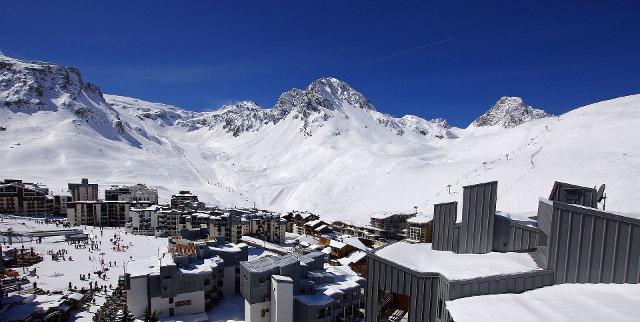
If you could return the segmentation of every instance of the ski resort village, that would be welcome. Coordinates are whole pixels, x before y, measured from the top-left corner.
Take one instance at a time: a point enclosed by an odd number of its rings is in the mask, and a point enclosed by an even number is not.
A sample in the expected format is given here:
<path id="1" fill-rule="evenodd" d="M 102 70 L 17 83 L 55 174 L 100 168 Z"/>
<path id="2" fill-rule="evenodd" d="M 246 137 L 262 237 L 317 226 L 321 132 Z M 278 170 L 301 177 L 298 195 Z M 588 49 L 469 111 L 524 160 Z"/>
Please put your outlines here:
<path id="1" fill-rule="evenodd" d="M 102 94 L 97 86 L 83 82 L 78 70 L 48 63 L 23 61 L 0 56 L 0 142 L 0 215 L 0 321 L 244 321 L 251 322 L 460 321 L 638 321 L 640 314 L 640 226 L 639 163 L 640 96 L 630 96 L 587 106 L 556 117 L 526 105 L 521 98 L 504 97 L 466 129 L 453 128 L 441 119 L 429 121 L 412 116 L 397 118 L 377 112 L 365 97 L 345 83 L 333 78 L 318 79 L 306 89 L 285 92 L 272 110 L 247 102 L 200 114 L 165 105 Z M 607 144 L 609 131 L 615 131 L 617 144 Z M 99 179 L 72 176 L 76 173 L 89 173 Z"/>
<path id="2" fill-rule="evenodd" d="M 640 41 L 640 2 L 563 0 L 550 2 L 326 1 L 213 1 L 30 1 L 1 1 L 0 7 L 0 322 L 640 322 Z"/>

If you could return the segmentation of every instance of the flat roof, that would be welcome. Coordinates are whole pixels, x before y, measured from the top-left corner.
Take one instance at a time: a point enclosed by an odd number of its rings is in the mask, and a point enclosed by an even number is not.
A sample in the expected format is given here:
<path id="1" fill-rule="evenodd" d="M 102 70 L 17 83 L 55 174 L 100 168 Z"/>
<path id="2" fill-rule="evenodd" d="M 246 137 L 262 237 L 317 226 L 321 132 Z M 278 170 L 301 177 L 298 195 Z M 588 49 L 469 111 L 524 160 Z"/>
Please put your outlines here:
<path id="1" fill-rule="evenodd" d="M 468 297 L 446 302 L 447 308 L 456 322 L 486 321 L 501 322 L 513 321 L 524 322 L 535 322 L 558 321 L 564 322 L 581 321 L 637 321 L 640 316 L 640 285 L 636 284 L 561 284 L 533 290 L 518 294 L 503 294 Z"/>
<path id="2" fill-rule="evenodd" d="M 431 243 L 418 243 L 398 242 L 389 245 L 375 252 L 375 255 L 421 273 L 439 273 L 451 280 L 459 280 L 522 273 L 531 271 L 542 270 L 535 262 L 530 253 L 501 253 L 495 252 L 484 254 L 459 254 L 449 251 L 441 251 L 433 250 Z"/>
<path id="3" fill-rule="evenodd" d="M 418 214 L 420 215 L 417 215 L 408 219 L 407 218 L 407 223 L 422 224 L 426 224 L 432 221 L 433 220 L 433 216 L 432 214 L 430 215 Z"/>

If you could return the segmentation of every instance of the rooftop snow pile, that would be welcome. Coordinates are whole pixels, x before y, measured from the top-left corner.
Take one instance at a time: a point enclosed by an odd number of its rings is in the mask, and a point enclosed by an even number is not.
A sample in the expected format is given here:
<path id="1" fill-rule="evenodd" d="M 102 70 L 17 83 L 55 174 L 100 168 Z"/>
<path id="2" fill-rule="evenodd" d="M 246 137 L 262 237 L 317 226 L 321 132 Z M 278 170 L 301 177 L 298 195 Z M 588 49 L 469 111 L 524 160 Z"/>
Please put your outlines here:
<path id="1" fill-rule="evenodd" d="M 433 250 L 430 243 L 415 244 L 404 242 L 398 242 L 378 250 L 375 255 L 416 271 L 424 273 L 439 273 L 450 280 L 461 280 L 482 277 L 503 275 L 527 272 L 541 269 L 534 261 L 529 253 L 504 253 L 470 254 L 457 254 L 447 251 L 439 251 Z"/>
<path id="2" fill-rule="evenodd" d="M 561 284 L 525 292 L 520 294 L 506 294 L 477 296 L 458 299 L 446 303 L 447 308 L 455 322 L 487 321 L 500 322 L 536 322 L 553 321 L 562 322 L 585 321 L 637 321 L 640 316 L 640 286 L 636 284 Z"/>

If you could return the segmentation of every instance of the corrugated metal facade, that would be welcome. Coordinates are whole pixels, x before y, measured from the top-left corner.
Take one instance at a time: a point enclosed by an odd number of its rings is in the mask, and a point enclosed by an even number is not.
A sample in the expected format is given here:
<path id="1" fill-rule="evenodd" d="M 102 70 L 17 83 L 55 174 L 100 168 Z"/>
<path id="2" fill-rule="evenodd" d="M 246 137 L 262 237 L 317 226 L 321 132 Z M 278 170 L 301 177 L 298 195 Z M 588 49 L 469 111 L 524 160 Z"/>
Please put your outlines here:
<path id="1" fill-rule="evenodd" d="M 640 283 L 640 220 L 633 218 L 625 217 L 589 208 L 545 200 L 540 200 L 538 217 L 540 229 L 548 241 L 549 247 L 538 247 L 546 260 L 546 267 L 555 271 L 556 283 Z"/>
<path id="2" fill-rule="evenodd" d="M 367 296 L 366 309 L 366 322 L 377 322 L 379 318 L 379 309 L 378 304 L 380 292 L 386 292 L 400 294 L 409 296 L 410 300 L 409 309 L 409 322 L 413 322 L 432 321 L 435 314 L 435 304 L 437 298 L 438 284 L 440 279 L 439 274 L 428 274 L 415 272 L 386 260 L 370 254 L 368 258 Z"/>
<path id="3" fill-rule="evenodd" d="M 434 205 L 433 229 L 432 238 L 432 245 L 433 249 L 451 251 L 457 252 L 458 246 L 458 241 L 457 237 L 454 237 L 454 230 L 457 214 L 457 202 L 451 202 Z"/>
<path id="4" fill-rule="evenodd" d="M 484 253 L 491 252 L 493 248 L 494 223 L 497 191 L 497 181 L 468 186 L 464 186 L 463 191 L 462 222 L 456 225 L 457 213 L 457 203 L 453 202 L 434 205 L 433 236 L 433 249 L 453 251 L 457 253 Z"/>
<path id="5" fill-rule="evenodd" d="M 413 322 L 431 321 L 442 322 L 449 321 L 449 315 L 446 309 L 446 301 L 464 297 L 493 294 L 518 293 L 554 284 L 553 272 L 548 270 L 542 270 L 510 275 L 504 275 L 463 280 L 450 281 L 439 273 L 420 273 L 401 266 L 370 253 L 368 260 L 368 275 L 366 317 L 366 322 L 377 322 L 380 317 L 378 304 L 380 292 L 396 293 L 409 296 L 410 300 L 408 315 L 408 321 Z"/>
<path id="6" fill-rule="evenodd" d="M 468 186 L 465 185 L 463 195 L 462 224 L 460 231 L 459 242 L 458 253 L 487 253 L 492 251 L 493 245 L 493 236 L 497 191 L 497 181 Z"/>
<path id="7" fill-rule="evenodd" d="M 502 216 L 495 216 L 494 230 L 493 251 L 505 252 L 529 250 L 537 249 L 538 244 L 538 228 L 516 223 Z"/>
<path id="8" fill-rule="evenodd" d="M 549 200 L 572 204 L 577 204 L 593 208 L 597 208 L 597 200 L 598 194 L 595 189 L 561 182 L 555 182 L 550 195 Z"/>
<path id="9" fill-rule="evenodd" d="M 434 205 L 433 234 L 433 249 L 463 253 L 484 253 L 494 251 L 519 251 L 537 249 L 532 255 L 542 270 L 518 274 L 496 276 L 465 280 L 450 281 L 437 272 L 419 273 L 369 253 L 368 290 L 366 313 L 366 322 L 378 321 L 379 297 L 382 291 L 410 295 L 409 321 L 424 321 L 451 322 L 446 306 L 446 301 L 464 297 L 492 294 L 517 293 L 561 283 L 640 283 L 640 219 L 625 217 L 595 209 L 598 192 L 594 189 L 556 182 L 550 197 L 563 201 L 541 200 L 538 207 L 537 228 L 495 214 L 497 182 L 464 187 L 463 222 L 456 224 L 457 202 Z"/>

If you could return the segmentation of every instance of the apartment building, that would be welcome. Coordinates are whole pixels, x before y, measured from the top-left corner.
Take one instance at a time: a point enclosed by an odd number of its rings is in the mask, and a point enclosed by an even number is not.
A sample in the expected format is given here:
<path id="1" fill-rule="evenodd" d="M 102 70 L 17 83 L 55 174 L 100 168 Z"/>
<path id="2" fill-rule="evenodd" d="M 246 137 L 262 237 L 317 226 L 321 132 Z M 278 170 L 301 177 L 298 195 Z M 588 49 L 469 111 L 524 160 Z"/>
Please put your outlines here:
<path id="1" fill-rule="evenodd" d="M 105 190 L 105 201 L 145 201 L 150 202 L 153 204 L 158 204 L 158 193 L 157 189 L 149 188 L 145 185 L 139 183 L 139 184 L 128 186 L 127 185 L 121 186 L 113 186 L 109 189 Z"/>
<path id="2" fill-rule="evenodd" d="M 13 179 L 0 180 L 0 213 L 4 214 L 25 215 L 35 215 L 52 214 L 54 206 L 54 197 L 49 195 L 49 189 L 34 183 L 26 183 L 21 180 Z"/>
<path id="3" fill-rule="evenodd" d="M 96 201 L 99 199 L 98 194 L 99 193 L 98 184 L 90 184 L 88 178 L 82 178 L 80 183 L 68 183 L 68 189 L 73 201 Z"/>
<path id="4" fill-rule="evenodd" d="M 126 231 L 135 234 L 155 236 L 166 236 L 166 229 L 160 225 L 159 211 L 163 208 L 157 205 L 150 205 L 152 206 L 140 208 L 129 208 L 129 219 L 125 225 Z"/>
<path id="5" fill-rule="evenodd" d="M 408 219 L 416 216 L 416 213 L 379 213 L 371 216 L 370 221 L 370 225 L 375 228 L 379 229 L 379 231 L 382 236 L 383 237 L 391 239 L 400 239 L 406 236 L 408 227 L 407 222 Z"/>
<path id="6" fill-rule="evenodd" d="M 199 201 L 197 195 L 192 194 L 190 191 L 184 190 L 185 191 L 180 191 L 176 194 L 171 197 L 170 203 L 170 207 L 173 209 L 179 209 L 184 208 L 184 205 L 193 202 L 197 202 Z"/>
<path id="7" fill-rule="evenodd" d="M 106 201 L 99 200 L 95 201 L 72 201 L 67 204 L 67 219 L 71 225 L 85 225 L 111 227 L 125 227 L 126 223 L 130 222 L 130 209 L 134 208 L 147 207 L 151 206 L 150 202 L 107 201 Z"/>
<path id="8" fill-rule="evenodd" d="M 348 268 L 340 266 L 324 268 L 325 255 L 319 252 L 304 254 L 290 254 L 278 257 L 272 256 L 267 256 L 247 262 L 242 262 L 240 272 L 241 276 L 240 283 L 241 293 L 245 299 L 245 321 L 250 322 L 275 322 L 342 321 L 346 322 L 359 321 L 362 317 L 360 310 L 364 301 L 364 289 L 366 280 L 356 274 Z"/>
<path id="9" fill-rule="evenodd" d="M 125 274 L 121 278 L 123 284 L 127 294 L 127 306 L 136 318 L 143 318 L 145 310 L 158 312 L 161 318 L 202 313 L 213 309 L 218 300 L 224 296 L 238 293 L 240 284 L 239 271 L 239 261 L 246 261 L 248 257 L 248 247 L 243 244 L 221 244 L 216 242 L 196 243 L 173 238 L 169 245 L 169 250 L 158 258 L 132 261 L 127 265 Z"/>

